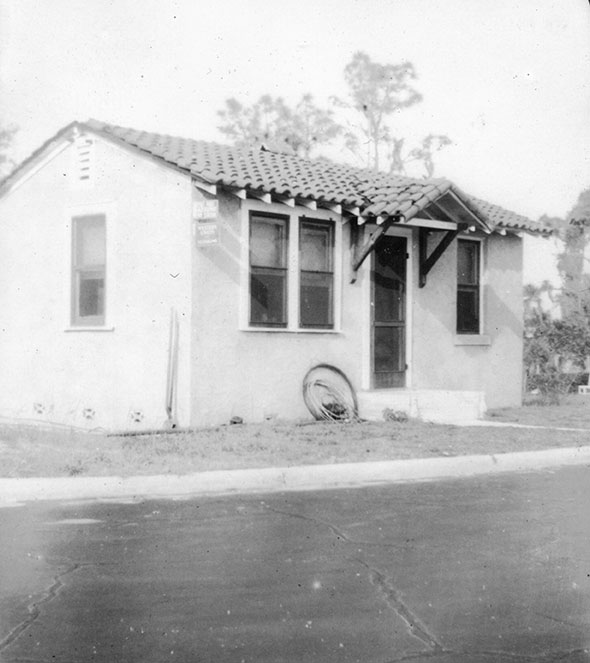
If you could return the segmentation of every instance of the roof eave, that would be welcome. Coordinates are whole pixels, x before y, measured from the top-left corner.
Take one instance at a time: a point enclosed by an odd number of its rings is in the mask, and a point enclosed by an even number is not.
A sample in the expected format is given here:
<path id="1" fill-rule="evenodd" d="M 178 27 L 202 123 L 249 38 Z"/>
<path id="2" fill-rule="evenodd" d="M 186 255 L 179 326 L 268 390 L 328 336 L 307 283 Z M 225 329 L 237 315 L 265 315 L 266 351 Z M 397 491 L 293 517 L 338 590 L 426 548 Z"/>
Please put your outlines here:
<path id="1" fill-rule="evenodd" d="M 6 177 L 0 183 L 0 197 L 12 191 L 34 174 L 49 161 L 59 154 L 64 149 L 73 142 L 75 131 L 83 125 L 79 121 L 74 121 L 62 128 L 27 157 Z"/>

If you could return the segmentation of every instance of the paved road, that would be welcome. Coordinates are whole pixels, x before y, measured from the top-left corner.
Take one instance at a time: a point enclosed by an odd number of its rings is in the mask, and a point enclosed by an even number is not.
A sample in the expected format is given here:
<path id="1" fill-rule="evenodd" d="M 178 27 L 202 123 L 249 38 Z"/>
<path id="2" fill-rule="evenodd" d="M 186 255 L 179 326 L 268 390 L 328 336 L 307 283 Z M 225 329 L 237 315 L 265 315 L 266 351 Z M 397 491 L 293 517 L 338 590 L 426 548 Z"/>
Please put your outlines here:
<path id="1" fill-rule="evenodd" d="M 590 469 L 572 468 L 555 471 L 339 491 L 133 503 L 48 503 L 0 509 L 0 660 L 7 663 L 78 662 L 282 662 L 293 661 L 473 663 L 536 661 L 590 661 Z"/>

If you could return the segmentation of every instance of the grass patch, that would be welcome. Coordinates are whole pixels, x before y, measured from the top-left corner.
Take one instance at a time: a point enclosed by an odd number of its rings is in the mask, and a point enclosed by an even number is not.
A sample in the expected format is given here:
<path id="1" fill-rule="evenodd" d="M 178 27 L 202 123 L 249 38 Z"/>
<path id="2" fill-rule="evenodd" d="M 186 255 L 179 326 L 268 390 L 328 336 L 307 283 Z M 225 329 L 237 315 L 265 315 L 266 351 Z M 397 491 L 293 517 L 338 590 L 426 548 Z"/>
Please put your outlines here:
<path id="1" fill-rule="evenodd" d="M 41 429 L 25 426 L 0 426 L 0 476 L 9 477 L 183 474 L 211 470 L 388 460 L 484 453 L 498 453 L 584 445 L 588 443 L 588 434 L 584 432 L 550 431 L 497 427 L 463 427 L 429 424 L 415 421 L 401 422 L 387 421 L 358 423 L 306 423 L 302 425 L 277 422 L 260 424 L 225 426 L 188 433 L 176 433 L 129 437 L 108 437 L 98 434 Z M 518 421 L 529 408 L 493 412 L 495 420 Z M 576 406 L 565 404 L 566 412 L 573 412 Z M 586 420 L 590 430 L 590 416 Z"/>
<path id="2" fill-rule="evenodd" d="M 504 408 L 488 412 L 487 418 L 494 421 L 540 426 L 579 428 L 587 428 L 590 432 L 590 397 L 577 394 L 562 395 L 556 403 L 548 403 L 540 396 L 528 396 L 523 407 L 517 408 Z"/>

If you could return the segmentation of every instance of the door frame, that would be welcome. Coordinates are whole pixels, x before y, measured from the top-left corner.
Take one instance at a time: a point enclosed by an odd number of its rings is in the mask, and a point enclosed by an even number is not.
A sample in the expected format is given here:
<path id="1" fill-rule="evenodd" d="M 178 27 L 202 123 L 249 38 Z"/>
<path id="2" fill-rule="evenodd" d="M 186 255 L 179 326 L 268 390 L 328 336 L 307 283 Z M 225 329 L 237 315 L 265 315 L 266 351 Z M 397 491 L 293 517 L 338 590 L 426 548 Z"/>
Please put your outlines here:
<path id="1" fill-rule="evenodd" d="M 417 230 L 409 227 L 401 227 L 397 224 L 388 229 L 385 234 L 391 236 L 405 237 L 407 241 L 406 286 L 405 317 L 406 323 L 405 356 L 407 368 L 406 373 L 405 387 L 391 389 L 399 390 L 412 388 L 413 367 L 412 363 L 413 347 L 413 307 L 415 275 L 415 256 L 417 249 Z M 373 255 L 370 260 L 366 260 L 361 268 L 363 272 L 363 299 L 362 352 L 363 359 L 361 384 L 363 390 L 372 390 L 373 351 L 372 328 L 372 277 Z"/>

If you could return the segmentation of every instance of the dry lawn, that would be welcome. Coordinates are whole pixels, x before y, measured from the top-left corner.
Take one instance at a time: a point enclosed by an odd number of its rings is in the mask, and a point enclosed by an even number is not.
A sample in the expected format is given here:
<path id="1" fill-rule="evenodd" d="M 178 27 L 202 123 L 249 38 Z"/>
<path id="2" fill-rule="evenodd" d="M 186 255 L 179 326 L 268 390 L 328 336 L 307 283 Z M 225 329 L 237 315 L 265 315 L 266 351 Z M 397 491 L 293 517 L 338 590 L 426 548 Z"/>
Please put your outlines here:
<path id="1" fill-rule="evenodd" d="M 207 470 L 386 460 L 484 453 L 488 454 L 590 444 L 590 419 L 585 400 L 587 432 L 524 429 L 508 427 L 464 427 L 428 424 L 414 421 L 371 423 L 274 423 L 226 426 L 192 432 L 126 437 L 108 437 L 104 435 L 18 426 L 0 426 L 0 477 L 138 475 L 161 474 L 184 474 Z M 560 425 L 581 425 L 584 417 L 572 418 L 581 405 L 567 404 L 563 411 L 531 408 L 530 424 L 551 419 Z M 513 419 L 523 422 L 529 417 L 528 408 L 492 413 L 495 420 Z"/>
<path id="2" fill-rule="evenodd" d="M 520 408 L 506 408 L 489 412 L 487 418 L 493 421 L 518 423 L 524 425 L 558 427 L 583 428 L 590 429 L 590 396 L 576 395 L 562 396 L 558 404 L 545 404 L 540 396 L 529 396 L 526 401 L 527 405 Z"/>

